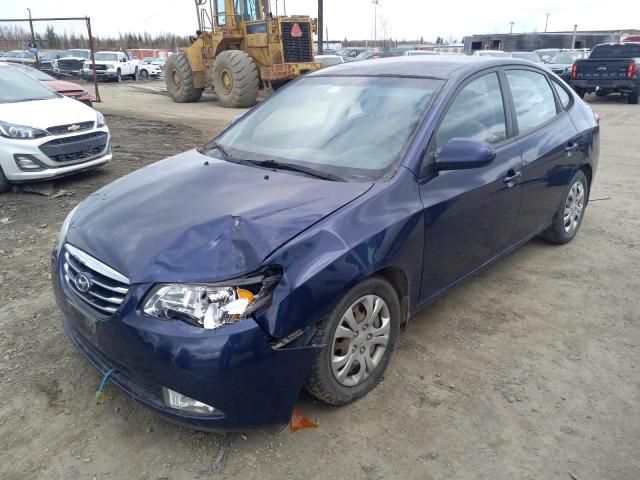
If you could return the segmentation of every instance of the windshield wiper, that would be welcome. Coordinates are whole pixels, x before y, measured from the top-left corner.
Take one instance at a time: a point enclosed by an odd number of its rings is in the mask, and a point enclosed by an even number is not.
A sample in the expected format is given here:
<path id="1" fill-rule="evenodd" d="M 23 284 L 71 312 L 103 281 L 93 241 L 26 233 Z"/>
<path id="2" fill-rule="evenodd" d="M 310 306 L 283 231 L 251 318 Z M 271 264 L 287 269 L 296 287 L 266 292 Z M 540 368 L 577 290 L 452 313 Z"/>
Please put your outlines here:
<path id="1" fill-rule="evenodd" d="M 243 159 L 238 162 L 248 164 L 249 164 L 271 169 L 287 170 L 302 173 L 309 176 L 321 179 L 333 181 L 346 182 L 344 178 L 338 176 L 327 172 L 321 172 L 315 169 L 295 164 L 281 162 L 272 159 L 264 160 L 259 160 Z"/>

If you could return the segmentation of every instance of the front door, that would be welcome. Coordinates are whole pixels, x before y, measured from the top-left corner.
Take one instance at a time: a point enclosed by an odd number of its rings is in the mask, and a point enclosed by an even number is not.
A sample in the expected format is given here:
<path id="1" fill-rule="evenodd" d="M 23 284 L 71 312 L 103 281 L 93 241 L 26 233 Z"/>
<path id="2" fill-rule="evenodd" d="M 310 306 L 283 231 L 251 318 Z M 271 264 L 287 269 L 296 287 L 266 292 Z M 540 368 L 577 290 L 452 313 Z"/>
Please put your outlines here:
<path id="1" fill-rule="evenodd" d="M 425 244 L 421 301 L 426 301 L 489 260 L 511 245 L 521 202 L 521 191 L 519 179 L 522 169 L 522 161 L 518 145 L 511 138 L 505 99 L 498 71 L 493 71 L 473 78 L 459 89 L 443 116 L 430 142 L 421 174 L 421 196 L 424 208 Z M 434 172 L 432 167 L 434 155 L 450 140 L 458 137 L 487 141 L 495 147 L 496 157 L 489 165 L 475 169 Z"/>

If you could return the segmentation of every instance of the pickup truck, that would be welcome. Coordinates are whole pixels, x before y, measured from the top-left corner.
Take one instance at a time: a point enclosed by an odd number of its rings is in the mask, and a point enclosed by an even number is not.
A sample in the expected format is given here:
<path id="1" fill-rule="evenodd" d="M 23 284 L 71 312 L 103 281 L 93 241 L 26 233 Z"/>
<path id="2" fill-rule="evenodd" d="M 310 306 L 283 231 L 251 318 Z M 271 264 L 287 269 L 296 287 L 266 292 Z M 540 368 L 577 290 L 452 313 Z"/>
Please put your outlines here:
<path id="1" fill-rule="evenodd" d="M 111 79 L 120 82 L 123 77 L 130 77 L 137 81 L 140 69 L 139 60 L 130 58 L 125 52 L 115 51 L 102 51 L 95 53 L 95 63 L 96 75 L 98 79 Z M 86 78 L 93 79 L 93 72 L 91 62 L 87 60 L 83 67 L 83 73 Z"/>
<path id="2" fill-rule="evenodd" d="M 638 71 L 640 64 L 640 42 L 623 42 L 621 43 L 613 43 L 601 44 L 594 47 L 588 59 L 577 60 L 572 66 L 570 84 L 582 98 L 587 93 L 595 92 L 599 96 L 605 96 L 611 93 L 617 92 L 628 95 L 628 104 L 638 104 L 640 88 L 640 75 Z"/>

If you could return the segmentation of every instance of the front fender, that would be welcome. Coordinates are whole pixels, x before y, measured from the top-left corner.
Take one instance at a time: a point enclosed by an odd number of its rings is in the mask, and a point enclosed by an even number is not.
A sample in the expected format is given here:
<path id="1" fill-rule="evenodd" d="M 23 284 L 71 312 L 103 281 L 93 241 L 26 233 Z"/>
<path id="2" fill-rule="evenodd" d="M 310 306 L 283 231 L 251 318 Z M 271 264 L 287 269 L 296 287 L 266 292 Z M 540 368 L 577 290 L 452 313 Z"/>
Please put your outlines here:
<path id="1" fill-rule="evenodd" d="M 272 305 L 255 318 L 259 325 L 274 338 L 281 338 L 300 329 L 310 326 L 328 316 L 341 297 L 353 286 L 383 268 L 392 267 L 402 270 L 407 278 L 409 305 L 414 305 L 418 296 L 421 277 L 424 235 L 422 207 L 416 178 L 410 170 L 401 167 L 400 172 L 387 182 L 376 184 L 368 193 L 332 214 L 279 248 L 265 260 L 265 265 L 277 264 L 283 266 L 283 277 L 274 292 Z"/>

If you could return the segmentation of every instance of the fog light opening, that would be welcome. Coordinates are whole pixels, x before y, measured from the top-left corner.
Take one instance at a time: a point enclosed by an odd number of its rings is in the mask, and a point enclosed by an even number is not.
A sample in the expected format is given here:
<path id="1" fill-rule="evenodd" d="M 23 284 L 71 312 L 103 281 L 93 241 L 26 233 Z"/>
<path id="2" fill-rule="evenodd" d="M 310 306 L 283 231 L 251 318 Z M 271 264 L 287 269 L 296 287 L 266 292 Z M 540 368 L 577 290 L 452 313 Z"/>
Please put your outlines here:
<path id="1" fill-rule="evenodd" d="M 170 407 L 178 410 L 196 413 L 207 414 L 221 414 L 221 412 L 214 407 L 181 394 L 175 391 L 165 387 L 162 388 L 163 397 L 165 404 Z"/>
<path id="2" fill-rule="evenodd" d="M 39 163 L 33 156 L 25 154 L 15 154 L 14 159 L 19 169 L 25 171 L 34 171 L 43 170 L 44 166 Z"/>

